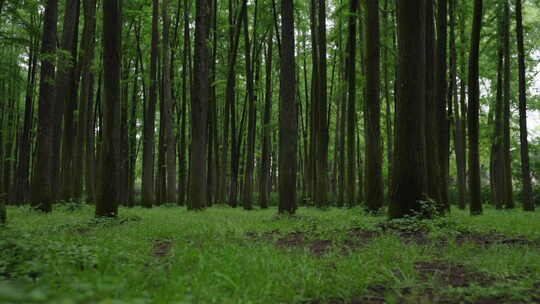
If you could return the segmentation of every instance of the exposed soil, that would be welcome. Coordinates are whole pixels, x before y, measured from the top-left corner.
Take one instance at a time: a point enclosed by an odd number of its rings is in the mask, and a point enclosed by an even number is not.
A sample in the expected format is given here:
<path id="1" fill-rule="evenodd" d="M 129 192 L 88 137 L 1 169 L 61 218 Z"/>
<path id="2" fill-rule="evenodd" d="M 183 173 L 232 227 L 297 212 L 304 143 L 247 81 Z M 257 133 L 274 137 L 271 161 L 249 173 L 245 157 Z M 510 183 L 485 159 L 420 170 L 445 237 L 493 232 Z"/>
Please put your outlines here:
<path id="1" fill-rule="evenodd" d="M 153 244 L 152 255 L 156 258 L 162 258 L 168 256 L 171 250 L 172 246 L 173 245 L 171 241 L 165 240 L 155 240 Z"/>
<path id="2" fill-rule="evenodd" d="M 467 287 L 473 284 L 476 284 L 484 287 L 493 283 L 495 279 L 484 273 L 472 270 L 461 264 L 452 264 L 447 262 L 434 260 L 436 261 L 424 261 L 415 263 L 414 268 L 420 275 L 421 280 L 428 282 L 432 277 L 446 286 L 459 287 Z"/>
<path id="3" fill-rule="evenodd" d="M 336 230 L 325 234 L 324 237 L 320 232 L 306 231 L 298 231 L 290 233 L 283 233 L 278 230 L 260 233 L 252 232 L 245 233 L 251 241 L 261 241 L 274 243 L 276 247 L 284 249 L 297 248 L 305 248 L 313 254 L 317 256 L 321 256 L 327 253 L 333 248 L 339 248 L 345 256 L 351 250 L 360 248 L 369 245 L 369 243 L 378 237 L 385 235 L 395 235 L 403 242 L 407 244 L 447 246 L 450 238 L 442 238 L 434 239 L 429 236 L 429 231 L 425 229 L 411 230 L 403 229 L 402 227 L 389 225 L 378 225 L 382 231 L 373 231 L 360 228 L 352 228 L 348 230 Z M 481 246 L 489 246 L 497 244 L 503 244 L 511 246 L 527 246 L 540 248 L 540 240 L 533 241 L 523 237 L 509 238 L 503 235 L 495 233 L 484 234 L 469 232 L 462 232 L 455 238 L 457 245 L 463 245 L 467 243 L 471 243 Z"/>
<path id="4" fill-rule="evenodd" d="M 488 234 L 484 234 L 468 232 L 464 232 L 457 236 L 456 239 L 457 244 L 461 245 L 465 243 L 472 243 L 476 245 L 483 246 L 489 246 L 497 244 L 501 244 L 513 246 L 521 246 L 540 247 L 540 240 L 532 241 L 523 236 L 513 238 L 509 238 L 501 234 L 494 232 Z"/>

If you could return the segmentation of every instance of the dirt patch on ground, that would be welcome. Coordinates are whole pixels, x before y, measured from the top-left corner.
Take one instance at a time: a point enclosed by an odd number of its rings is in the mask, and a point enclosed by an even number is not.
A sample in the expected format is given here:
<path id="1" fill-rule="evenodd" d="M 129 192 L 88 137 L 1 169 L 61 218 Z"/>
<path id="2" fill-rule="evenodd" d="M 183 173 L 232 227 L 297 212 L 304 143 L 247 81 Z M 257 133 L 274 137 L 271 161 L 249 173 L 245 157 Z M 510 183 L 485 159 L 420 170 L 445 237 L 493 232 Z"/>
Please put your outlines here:
<path id="1" fill-rule="evenodd" d="M 459 287 L 467 287 L 473 284 L 476 284 L 484 287 L 493 283 L 495 279 L 484 273 L 472 270 L 461 264 L 454 264 L 442 261 L 424 261 L 415 263 L 414 268 L 419 274 L 422 281 L 428 281 L 432 278 L 434 278 L 446 286 Z"/>
<path id="2" fill-rule="evenodd" d="M 498 244 L 502 244 L 512 246 L 526 246 L 540 248 L 540 240 L 534 241 L 530 240 L 525 237 L 520 237 L 510 238 L 501 234 L 494 233 L 484 234 L 472 232 L 461 232 L 457 236 L 432 238 L 428 229 L 408 229 L 388 223 L 385 223 L 378 226 L 378 230 L 369 230 L 361 228 L 352 228 L 345 230 L 340 230 L 328 231 L 323 234 L 319 232 L 309 231 L 300 231 L 285 233 L 275 230 L 261 233 L 251 232 L 245 233 L 250 241 L 261 241 L 270 243 L 274 243 L 276 247 L 284 249 L 299 248 L 304 248 L 316 256 L 321 256 L 331 251 L 332 248 L 338 248 L 345 255 L 352 250 L 364 247 L 370 244 L 376 238 L 387 235 L 393 235 L 397 237 L 406 244 L 429 245 L 440 247 L 448 246 L 449 242 L 454 240 L 460 246 L 468 243 L 472 243 L 479 246 L 489 246 Z"/>
<path id="3" fill-rule="evenodd" d="M 152 256 L 156 258 L 161 258 L 165 257 L 169 255 L 173 244 L 171 241 L 167 240 L 155 240 L 153 243 L 152 252 Z"/>
<path id="4" fill-rule="evenodd" d="M 356 228 L 345 231 L 333 231 L 323 235 L 319 232 L 307 231 L 299 231 L 288 233 L 283 233 L 277 230 L 261 233 L 249 232 L 246 234 L 250 240 L 257 241 L 261 241 L 274 243 L 277 248 L 285 249 L 304 248 L 316 256 L 321 256 L 329 252 L 333 248 L 339 248 L 343 254 L 347 254 L 349 250 L 367 245 L 375 238 L 381 235 L 379 232 L 363 230 Z M 341 239 L 336 237 L 341 235 Z"/>
<path id="5" fill-rule="evenodd" d="M 489 246 L 497 244 L 500 244 L 512 246 L 521 246 L 540 247 L 540 240 L 533 241 L 528 239 L 524 236 L 510 238 L 504 235 L 494 232 L 486 234 L 477 233 L 469 232 L 464 232 L 457 236 L 456 239 L 457 244 L 462 245 L 466 243 L 472 243 L 476 245 L 483 246 Z"/>

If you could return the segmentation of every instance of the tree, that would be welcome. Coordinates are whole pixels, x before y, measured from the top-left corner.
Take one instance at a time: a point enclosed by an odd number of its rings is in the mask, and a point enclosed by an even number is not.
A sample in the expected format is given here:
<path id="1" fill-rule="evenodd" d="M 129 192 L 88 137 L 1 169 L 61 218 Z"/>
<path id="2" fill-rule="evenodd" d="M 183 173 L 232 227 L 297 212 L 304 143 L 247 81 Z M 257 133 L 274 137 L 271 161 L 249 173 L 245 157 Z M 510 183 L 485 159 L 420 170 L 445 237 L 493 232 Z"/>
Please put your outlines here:
<path id="1" fill-rule="evenodd" d="M 469 149 L 468 153 L 469 169 L 469 179 L 470 211 L 472 215 L 478 215 L 482 214 L 481 188 L 479 144 L 479 99 L 480 95 L 479 82 L 479 56 L 481 29 L 482 25 L 483 5 L 483 0 L 475 0 L 474 4 L 473 25 L 471 35 L 471 45 L 469 57 L 469 69 L 468 84 L 469 88 L 468 95 L 468 135 L 469 133 L 468 141 Z"/>
<path id="2" fill-rule="evenodd" d="M 207 195 L 207 181 L 204 173 L 206 168 L 207 128 L 209 93 L 209 61 L 207 44 L 208 26 L 208 3 L 204 0 L 197 0 L 196 5 L 195 40 L 194 75 L 195 79 L 193 93 L 191 101 L 191 120 L 192 134 L 191 155 L 189 189 L 189 196 L 188 209 L 193 210 L 200 210 L 206 207 Z"/>
<path id="3" fill-rule="evenodd" d="M 45 212 L 51 212 L 54 199 L 52 189 L 52 181 L 50 177 L 52 176 L 52 146 L 54 126 L 53 121 L 53 117 L 55 102 L 55 90 L 54 86 L 55 72 L 55 65 L 56 39 L 58 8 L 58 0 L 47 0 L 44 15 L 41 55 L 38 122 L 37 145 L 35 171 L 32 182 L 31 195 L 31 202 L 33 207 L 38 210 Z"/>
<path id="4" fill-rule="evenodd" d="M 166 165 L 166 202 L 171 203 L 176 202 L 176 143 L 172 123 L 173 109 L 171 75 L 171 64 L 170 31 L 170 19 L 168 11 L 169 9 L 169 0 L 164 0 L 162 5 L 163 21 L 163 98 L 164 112 L 161 113 L 164 133 Z"/>
<path id="5" fill-rule="evenodd" d="M 529 150 L 527 122 L 527 92 L 526 74 L 525 57 L 523 31 L 522 0 L 516 0 L 516 5 L 515 9 L 516 13 L 516 27 L 518 51 L 519 79 L 519 115 L 520 135 L 521 167 L 522 189 L 522 195 L 523 207 L 525 211 L 534 211 L 535 206 L 532 200 L 532 191 L 529 158 Z"/>
<path id="6" fill-rule="evenodd" d="M 347 128 L 347 174 L 342 173 L 346 178 L 346 191 L 347 196 L 346 201 L 349 206 L 353 206 L 356 201 L 356 184 L 357 180 L 356 171 L 356 159 L 355 155 L 356 141 L 356 134 L 355 136 L 357 118 L 356 117 L 356 49 L 358 10 L 359 0 L 350 0 L 349 30 L 347 44 L 346 71 L 346 77 L 348 81 L 347 110 L 347 119 L 342 117 L 341 121 L 341 148 L 343 148 L 345 135 L 345 120 Z M 344 149 L 341 149 L 341 159 L 344 159 Z M 344 166 L 341 162 L 340 171 L 344 170 Z M 344 106 L 342 109 L 342 116 L 346 112 Z"/>
<path id="7" fill-rule="evenodd" d="M 450 124 L 449 115 L 447 109 L 447 85 L 448 81 L 447 72 L 447 47 L 448 43 L 447 38 L 447 11 L 448 1 L 437 1 L 437 49 L 435 58 L 435 100 L 437 111 L 436 117 L 439 123 L 438 135 L 439 145 L 439 157 L 440 172 L 439 180 L 440 200 L 438 207 L 441 213 L 450 210 L 448 195 L 449 164 L 450 134 Z"/>
<path id="8" fill-rule="evenodd" d="M 297 193 L 296 188 L 297 160 L 297 124 L 296 81 L 296 70 L 294 50 L 295 43 L 294 30 L 294 0 L 281 0 L 282 11 L 281 14 L 282 20 L 281 37 L 280 90 L 279 137 L 279 213 L 285 213 L 294 214 L 296 210 Z"/>
<path id="9" fill-rule="evenodd" d="M 89 128 L 93 128 L 90 123 L 92 119 L 92 102 L 93 80 L 94 74 L 92 70 L 92 66 L 94 58 L 96 17 L 96 0 L 83 0 L 84 17 L 83 38 L 81 42 L 81 56 L 80 60 L 81 78 L 78 124 L 77 143 L 75 148 L 75 152 L 73 166 L 74 174 L 74 190 L 73 188 L 74 197 L 80 198 L 82 193 L 84 172 L 94 171 L 93 166 L 85 165 L 85 159 L 94 156 L 88 154 L 93 153 L 89 143 Z M 93 197 L 94 187 L 89 186 L 86 190 L 87 194 L 87 198 Z M 93 185 L 95 181 L 93 181 L 92 175 L 87 175 L 87 185 Z"/>
<path id="10" fill-rule="evenodd" d="M 262 209 L 268 208 L 269 193 L 271 188 L 270 184 L 271 138 L 271 130 L 270 121 L 271 123 L 273 89 L 272 84 L 272 68 L 273 46 L 273 30 L 271 28 L 267 42 L 267 53 L 265 62 L 266 68 L 266 86 L 263 124 L 262 139 L 261 172 L 260 171 L 259 188 L 260 204 Z"/>
<path id="11" fill-rule="evenodd" d="M 121 19 L 121 0 L 105 0 L 103 3 L 103 60 L 104 80 L 103 123 L 103 135 L 101 150 L 101 168 L 102 172 L 108 172 L 108 178 L 103 178 L 99 181 L 100 187 L 99 195 L 96 204 L 96 216 L 101 217 L 115 217 L 118 213 L 118 202 L 120 189 L 117 188 L 119 176 L 119 158 L 120 148 L 118 144 L 120 139 L 120 107 L 121 103 L 120 82 L 121 54 L 121 32 L 122 26 Z"/>
<path id="12" fill-rule="evenodd" d="M 426 0 L 416 1 L 416 5 L 410 5 L 409 1 L 403 0 L 397 1 L 398 51 L 396 130 L 395 154 L 393 169 L 391 202 L 389 210 L 389 218 L 400 218 L 420 210 L 420 201 L 425 199 L 426 182 L 425 159 L 425 136 L 422 131 L 425 127 L 422 125 L 425 105 L 425 56 Z"/>
<path id="13" fill-rule="evenodd" d="M 152 36 L 150 62 L 149 95 L 148 103 L 146 106 L 145 112 L 143 142 L 143 159 L 142 182 L 142 187 L 143 205 L 150 208 L 154 203 L 155 199 L 154 176 L 155 144 L 155 117 L 157 98 L 157 69 L 159 36 L 158 32 L 159 12 L 159 0 L 153 0 L 152 13 Z"/>
<path id="14" fill-rule="evenodd" d="M 382 158 L 380 120 L 380 39 L 379 16 L 379 4 L 378 0 L 366 1 L 365 35 L 366 39 L 365 57 L 366 77 L 365 92 L 366 112 L 365 118 L 366 122 L 366 152 L 365 167 L 366 173 L 365 182 L 366 204 L 369 210 L 373 211 L 377 211 L 383 206 L 384 198 L 384 193 L 382 175 Z"/>

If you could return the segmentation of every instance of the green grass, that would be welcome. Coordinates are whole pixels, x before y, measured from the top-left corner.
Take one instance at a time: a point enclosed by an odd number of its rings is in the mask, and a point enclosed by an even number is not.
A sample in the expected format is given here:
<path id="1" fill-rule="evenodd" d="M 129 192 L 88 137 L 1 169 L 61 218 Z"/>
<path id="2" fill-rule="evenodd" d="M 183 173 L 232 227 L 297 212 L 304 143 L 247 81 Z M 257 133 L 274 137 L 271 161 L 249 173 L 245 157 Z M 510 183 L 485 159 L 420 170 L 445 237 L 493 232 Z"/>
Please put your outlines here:
<path id="1" fill-rule="evenodd" d="M 385 286 L 387 302 L 429 303 L 438 301 L 436 297 L 425 297 L 430 292 L 459 301 L 472 301 L 480 297 L 490 296 L 527 302 L 537 296 L 540 279 L 540 249 L 534 246 L 497 244 L 482 246 L 472 243 L 458 244 L 452 237 L 464 230 L 485 233 L 496 231 L 509 237 L 524 236 L 531 240 L 540 239 L 540 214 L 488 209 L 482 217 L 470 217 L 466 212 L 454 211 L 447 219 L 412 224 L 430 228 L 430 237 L 437 239 L 450 237 L 447 245 L 407 243 L 394 234 L 384 234 L 347 253 L 338 245 L 322 256 L 313 254 L 307 247 L 277 248 L 275 241 L 289 232 L 310 231 L 309 236 L 334 240 L 338 244 L 346 238 L 346 230 L 356 227 L 374 231 L 385 218 L 366 215 L 361 209 L 330 209 L 325 211 L 301 208 L 296 217 L 278 217 L 275 209 L 248 212 L 224 207 L 214 207 L 202 212 L 188 212 L 183 208 L 121 209 L 119 220 L 94 220 L 92 207 L 71 208 L 60 206 L 51 215 L 44 215 L 22 208 L 8 208 L 9 223 L 6 229 L 0 229 L 0 303 L 307 303 L 316 299 L 323 303 L 335 299 L 343 299 L 346 303 L 373 293 L 374 286 Z M 433 276 L 426 280 L 415 268 L 415 262 L 436 260 L 462 264 L 474 271 L 483 272 L 496 280 L 487 286 L 448 287 Z M 171 249 L 164 256 L 155 256 L 155 243 L 170 243 Z M 282 234 L 269 237 L 250 237 L 254 232 L 259 234 L 279 229 Z"/>

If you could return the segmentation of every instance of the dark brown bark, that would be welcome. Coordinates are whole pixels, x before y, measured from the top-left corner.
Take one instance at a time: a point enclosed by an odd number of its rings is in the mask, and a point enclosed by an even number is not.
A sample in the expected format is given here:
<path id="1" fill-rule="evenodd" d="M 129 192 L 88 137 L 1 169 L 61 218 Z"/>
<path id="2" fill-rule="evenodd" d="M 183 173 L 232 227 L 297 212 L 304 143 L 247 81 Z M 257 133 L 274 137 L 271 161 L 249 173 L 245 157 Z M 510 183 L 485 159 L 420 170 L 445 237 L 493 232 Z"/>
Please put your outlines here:
<path id="1" fill-rule="evenodd" d="M 503 121 L 503 136 L 504 158 L 504 168 L 505 182 L 504 186 L 505 190 L 504 192 L 505 198 L 504 202 L 507 209 L 513 209 L 515 205 L 513 197 L 512 176 L 510 144 L 510 128 L 511 112 L 510 108 L 511 96 L 511 72 L 510 27 L 510 10 L 508 1 L 505 0 L 503 6 L 503 38 L 504 70 L 503 93 L 504 108 Z"/>
<path id="2" fill-rule="evenodd" d="M 65 4 L 62 38 L 60 50 L 63 51 L 63 60 L 59 64 L 56 82 L 56 106 L 54 109 L 54 124 L 53 147 L 52 166 L 53 174 L 52 179 L 53 195 L 56 199 L 60 199 L 66 201 L 71 200 L 73 187 L 72 166 L 74 132 L 73 131 L 73 107 L 76 106 L 76 98 L 73 100 L 72 91 L 76 89 L 75 85 L 79 82 L 75 80 L 76 70 L 76 57 L 77 29 L 79 13 L 79 0 L 67 0 Z M 64 128 L 61 127 L 64 122 Z"/>
<path id="3" fill-rule="evenodd" d="M 118 202 L 120 189 L 118 189 L 119 173 L 120 147 L 118 144 L 120 140 L 120 114 L 121 99 L 120 84 L 121 52 L 121 38 L 122 23 L 120 0 L 105 0 L 103 3 L 103 53 L 104 89 L 103 112 L 103 137 L 101 149 L 100 166 L 103 173 L 108 171 L 107 178 L 101 177 L 99 181 L 100 188 L 96 205 L 96 216 L 101 217 L 115 217 L 118 213 Z"/>
<path id="4" fill-rule="evenodd" d="M 527 120 L 527 92 L 525 55 L 524 46 L 523 29 L 522 0 L 516 0 L 516 28 L 518 52 L 519 78 L 519 115 L 521 160 L 522 198 L 523 207 L 525 211 L 534 211 L 535 207 L 532 198 L 532 191 L 529 158 L 529 150 Z"/>
<path id="5" fill-rule="evenodd" d="M 354 206 L 356 202 L 356 177 L 356 154 L 355 150 L 356 146 L 356 91 L 356 55 L 358 8 L 359 4 L 359 0 L 350 0 L 347 48 L 347 54 L 345 64 L 347 84 L 348 91 L 347 94 L 347 111 L 343 111 L 341 119 L 345 121 L 345 112 L 347 115 L 347 132 L 346 136 L 347 142 L 347 172 L 342 172 L 346 177 L 346 204 L 349 206 Z M 366 23 L 376 22 L 372 29 L 378 32 L 370 34 L 366 31 L 367 44 L 374 43 L 378 44 L 370 47 L 378 48 L 379 31 L 378 21 L 373 18 L 378 18 L 378 12 L 372 11 L 378 7 L 378 1 L 370 4 L 366 3 L 366 7 L 369 7 L 370 12 L 366 14 Z M 370 75 L 366 80 L 372 84 L 377 82 L 378 72 Z M 373 49 L 374 52 L 369 54 L 369 60 L 378 60 L 377 50 Z M 378 82 L 371 92 L 373 99 L 372 101 L 377 98 Z M 371 68 L 378 68 L 378 62 L 374 62 Z M 345 138 L 345 134 L 341 134 L 340 138 Z M 378 202 L 374 204 L 382 204 L 382 201 Z M 376 176 L 373 182 L 378 178 Z M 344 144 L 342 142 L 342 150 Z M 376 209 L 375 205 L 371 205 Z M 340 169 L 345 171 L 345 168 Z M 372 143 L 376 144 L 376 141 Z"/>
<path id="6" fill-rule="evenodd" d="M 191 104 L 191 117 L 192 133 L 191 156 L 189 188 L 189 200 L 188 209 L 193 210 L 199 210 L 205 207 L 207 202 L 207 181 L 204 173 L 206 168 L 207 130 L 208 109 L 210 84 L 209 81 L 209 60 L 207 42 L 209 12 L 206 0 L 196 0 L 195 40 L 194 75 L 195 79 Z"/>
<path id="7" fill-rule="evenodd" d="M 244 31 L 246 70 L 246 79 L 248 110 L 248 130 L 246 162 L 246 168 L 244 178 L 244 183 L 242 201 L 243 207 L 245 210 L 249 210 L 253 209 L 253 174 L 255 162 L 255 144 L 256 122 L 256 97 L 254 89 L 254 60 L 252 63 L 252 56 L 256 57 L 256 54 L 252 54 L 252 45 L 250 41 L 248 29 L 248 19 L 247 12 L 244 16 Z M 258 1 L 256 0 L 255 3 L 255 16 L 254 29 L 257 25 L 257 7 Z M 257 37 L 254 36 L 252 41 L 254 46 Z"/>
<path id="8" fill-rule="evenodd" d="M 28 73 L 25 102 L 24 119 L 22 132 L 19 141 L 19 151 L 16 175 L 15 180 L 14 199 L 13 203 L 18 204 L 22 204 L 27 202 L 28 198 L 30 170 L 31 137 L 31 133 L 33 122 L 34 93 L 36 81 L 37 64 L 38 56 L 38 39 L 33 37 L 31 40 L 31 44 L 29 47 Z"/>
<path id="9" fill-rule="evenodd" d="M 271 28 L 267 44 L 267 53 L 265 62 L 266 68 L 266 84 L 264 114 L 262 128 L 262 144 L 261 165 L 261 169 L 259 183 L 259 190 L 260 204 L 262 209 L 268 208 L 269 195 L 271 187 L 270 186 L 271 150 L 271 129 L 270 122 L 271 122 L 273 90 L 272 81 L 273 32 Z"/>
<path id="10" fill-rule="evenodd" d="M 439 144 L 439 155 L 440 177 L 439 181 L 440 201 L 437 205 L 440 213 L 449 211 L 450 207 L 448 199 L 449 160 L 450 148 L 450 122 L 447 107 L 447 80 L 447 9 L 448 1 L 437 1 L 437 52 L 435 58 L 435 102 L 437 110 L 437 120 L 439 124 L 439 132 L 438 136 Z"/>
<path id="11" fill-rule="evenodd" d="M 470 211 L 472 215 L 478 215 L 482 214 L 481 188 L 479 144 L 479 99 L 480 95 L 479 82 L 479 53 L 483 11 L 483 0 L 475 0 L 474 4 L 473 25 L 471 35 L 471 48 L 469 56 L 468 95 L 468 140 L 469 152 L 468 150 L 469 173 Z"/>
<path id="12" fill-rule="evenodd" d="M 325 207 L 329 205 L 328 198 L 328 145 L 329 141 L 328 114 L 327 87 L 327 59 L 326 18 L 326 0 L 318 0 L 317 40 L 318 46 L 318 57 L 317 66 L 318 64 L 317 77 L 318 83 L 317 92 L 318 96 L 317 101 L 317 118 L 316 126 L 317 142 L 316 149 L 317 155 L 316 159 L 317 179 L 317 184 L 315 190 L 315 203 L 317 207 Z"/>
<path id="13" fill-rule="evenodd" d="M 80 88 L 80 98 L 77 137 L 77 142 L 74 153 L 73 170 L 74 185 L 73 192 L 73 198 L 80 199 L 82 195 L 84 172 L 93 168 L 85 167 L 85 158 L 88 151 L 88 132 L 90 119 L 89 115 L 93 112 L 91 106 L 93 103 L 90 99 L 92 95 L 92 76 L 93 78 L 92 66 L 94 58 L 95 37 L 96 15 L 96 0 L 83 0 L 84 19 L 83 36 L 81 43 L 80 62 L 81 83 Z M 90 190 L 87 186 L 87 197 Z"/>
<path id="14" fill-rule="evenodd" d="M 34 208 L 44 212 L 52 212 L 52 207 L 53 197 L 51 180 L 52 170 L 52 145 L 54 129 L 53 119 L 55 100 L 55 89 L 54 85 L 55 75 L 55 62 L 54 55 L 56 51 L 56 39 L 58 8 L 58 0 L 48 0 L 45 7 L 43 29 L 41 52 L 41 65 L 40 78 L 39 101 L 38 122 L 37 145 L 35 171 L 32 182 L 31 197 L 31 203 Z"/>
<path id="15" fill-rule="evenodd" d="M 365 168 L 366 172 L 365 179 L 365 196 L 367 208 L 372 211 L 377 211 L 383 206 L 384 198 L 384 193 L 382 175 L 382 158 L 380 120 L 380 49 L 379 6 L 378 0 L 374 0 L 365 2 L 366 6 L 365 31 L 366 42 L 365 57 L 366 74 L 365 95 L 366 111 L 364 119 L 366 120 L 366 143 Z M 349 136 L 355 136 L 349 132 Z"/>
<path id="16" fill-rule="evenodd" d="M 458 73 L 457 69 L 458 67 L 456 39 L 456 32 L 457 22 L 456 18 L 457 4 L 457 0 L 451 0 L 449 4 L 450 26 L 450 35 L 449 39 L 450 43 L 451 77 L 450 82 L 448 103 L 454 107 L 453 117 L 454 125 L 454 130 L 453 134 L 456 163 L 458 198 L 458 205 L 461 209 L 465 209 L 466 199 L 465 170 L 463 165 L 465 160 L 464 142 L 463 118 L 460 112 L 460 108 L 458 98 L 458 87 L 457 85 Z"/>
<path id="17" fill-rule="evenodd" d="M 166 172 L 166 196 L 165 198 L 167 203 L 175 203 L 177 199 L 176 196 L 176 143 L 172 125 L 173 109 L 172 93 L 171 74 L 171 63 L 170 32 L 170 19 L 168 11 L 169 9 L 169 0 L 164 0 L 162 8 L 163 20 L 163 97 L 164 110 L 161 114 L 163 126 L 165 144 Z"/>
<path id="18" fill-rule="evenodd" d="M 426 0 L 426 86 L 426 115 L 425 119 L 426 125 L 426 147 L 429 147 L 429 153 L 426 153 L 426 164 L 428 179 L 428 196 L 437 202 L 441 202 L 441 169 L 439 148 L 440 150 L 439 130 L 442 126 L 438 116 L 438 109 L 439 105 L 435 90 L 436 84 L 435 74 L 436 58 L 435 50 L 436 50 L 435 32 L 434 15 L 434 0 Z"/>
<path id="19" fill-rule="evenodd" d="M 152 27 L 152 36 L 150 60 L 149 96 L 148 103 L 144 112 L 143 156 L 142 189 L 142 204 L 146 207 L 151 207 L 155 202 L 155 187 L 154 183 L 155 175 L 154 167 L 155 153 L 155 121 L 157 98 L 158 73 L 157 68 L 158 62 L 159 32 L 158 34 L 159 12 L 159 0 L 153 0 Z"/>
<path id="20" fill-rule="evenodd" d="M 425 177 L 425 143 L 422 124 L 425 106 L 426 46 L 426 0 L 416 1 L 416 5 L 412 5 L 406 0 L 397 0 L 398 49 L 398 71 L 396 126 L 396 140 L 392 181 L 392 192 L 389 213 L 390 218 L 398 218 L 413 214 L 414 211 L 419 211 L 421 200 L 425 199 L 426 188 Z"/>
<path id="21" fill-rule="evenodd" d="M 281 40 L 282 44 L 281 55 L 280 84 L 280 104 L 279 127 L 280 132 L 279 141 L 279 213 L 285 213 L 294 214 L 296 210 L 297 196 L 296 186 L 297 162 L 297 125 L 296 82 L 296 74 L 294 50 L 295 46 L 294 27 L 294 6 L 293 1 L 287 0 L 281 0 L 281 7 L 282 26 Z"/>

